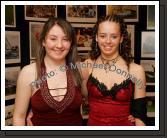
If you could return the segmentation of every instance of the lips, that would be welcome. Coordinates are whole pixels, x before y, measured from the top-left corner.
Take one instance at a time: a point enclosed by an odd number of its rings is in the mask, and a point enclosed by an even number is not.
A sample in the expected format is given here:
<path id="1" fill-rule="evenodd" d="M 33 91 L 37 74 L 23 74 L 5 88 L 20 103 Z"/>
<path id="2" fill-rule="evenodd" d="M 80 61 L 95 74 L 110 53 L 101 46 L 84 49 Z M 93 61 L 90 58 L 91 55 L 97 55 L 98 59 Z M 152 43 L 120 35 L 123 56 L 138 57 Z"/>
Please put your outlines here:
<path id="1" fill-rule="evenodd" d="M 64 50 L 53 50 L 55 53 L 60 55 L 61 54 L 62 54 Z"/>
<path id="2" fill-rule="evenodd" d="M 109 46 L 103 46 L 103 49 L 109 51 L 113 49 L 113 47 Z"/>

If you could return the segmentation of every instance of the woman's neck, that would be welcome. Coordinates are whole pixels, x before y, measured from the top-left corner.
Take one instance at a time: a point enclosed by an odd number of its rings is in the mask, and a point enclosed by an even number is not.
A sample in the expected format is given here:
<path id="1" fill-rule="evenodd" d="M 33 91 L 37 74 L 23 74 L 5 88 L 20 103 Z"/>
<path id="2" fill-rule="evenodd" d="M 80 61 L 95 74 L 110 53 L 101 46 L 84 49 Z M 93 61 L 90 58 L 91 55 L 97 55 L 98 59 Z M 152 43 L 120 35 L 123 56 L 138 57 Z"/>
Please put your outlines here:
<path id="1" fill-rule="evenodd" d="M 50 69 L 55 69 L 60 67 L 61 66 L 65 65 L 66 63 L 66 59 L 60 60 L 54 60 L 50 58 L 46 55 L 44 59 L 45 66 L 49 68 Z"/>
<path id="2" fill-rule="evenodd" d="M 115 53 L 117 54 L 110 55 L 106 55 L 102 54 L 100 55 L 101 57 L 102 58 L 106 60 L 110 60 L 108 61 L 118 58 L 120 56 L 119 53 Z"/>

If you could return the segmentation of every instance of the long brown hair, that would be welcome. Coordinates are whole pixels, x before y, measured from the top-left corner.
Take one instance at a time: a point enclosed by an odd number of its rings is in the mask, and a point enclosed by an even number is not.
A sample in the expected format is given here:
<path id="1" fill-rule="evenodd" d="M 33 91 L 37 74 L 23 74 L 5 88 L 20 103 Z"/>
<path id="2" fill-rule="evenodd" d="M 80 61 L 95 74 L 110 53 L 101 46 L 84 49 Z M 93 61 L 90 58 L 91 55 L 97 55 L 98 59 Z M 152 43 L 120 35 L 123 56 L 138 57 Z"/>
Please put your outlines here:
<path id="1" fill-rule="evenodd" d="M 44 41 L 47 34 L 54 25 L 56 24 L 62 28 L 64 32 L 67 36 L 71 43 L 71 47 L 69 52 L 66 57 L 66 64 L 69 65 L 71 64 L 76 65 L 78 55 L 77 51 L 76 36 L 74 28 L 73 28 L 69 22 L 65 20 L 60 18 L 52 17 L 53 18 L 49 18 L 49 19 L 45 24 L 43 28 L 42 32 L 40 36 L 39 43 L 39 47 L 37 48 L 36 55 L 36 60 L 37 74 L 37 79 L 38 79 L 43 76 L 40 75 L 41 69 L 41 65 L 44 61 L 44 58 L 46 54 L 45 47 L 44 49 L 42 42 L 43 44 L 43 40 Z M 81 76 L 77 67 L 76 68 L 72 68 L 72 74 L 75 81 L 80 88 L 82 81 Z"/>
<path id="2" fill-rule="evenodd" d="M 93 35 L 92 44 L 91 46 L 92 50 L 90 52 L 90 56 L 92 60 L 96 59 L 100 56 L 101 52 L 97 44 L 96 39 L 96 35 L 98 31 L 99 27 L 99 24 L 103 22 L 108 21 L 119 23 L 120 27 L 121 36 L 123 36 L 123 40 L 119 48 L 119 53 L 126 62 L 129 68 L 129 65 L 132 61 L 131 46 L 131 42 L 127 31 L 127 27 L 123 20 L 120 16 L 113 14 L 110 15 L 105 16 L 107 17 L 101 17 L 96 23 L 93 29 Z"/>

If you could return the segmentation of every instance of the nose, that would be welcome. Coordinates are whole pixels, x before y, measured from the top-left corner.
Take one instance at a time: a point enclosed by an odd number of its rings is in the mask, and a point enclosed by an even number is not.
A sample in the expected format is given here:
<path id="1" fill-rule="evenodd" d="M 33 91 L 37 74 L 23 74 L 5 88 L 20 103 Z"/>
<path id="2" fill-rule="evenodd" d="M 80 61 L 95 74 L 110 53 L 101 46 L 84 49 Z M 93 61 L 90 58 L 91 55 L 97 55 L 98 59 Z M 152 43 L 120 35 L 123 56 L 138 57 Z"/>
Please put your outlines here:
<path id="1" fill-rule="evenodd" d="M 55 45 L 56 48 L 61 49 L 63 46 L 61 40 L 58 40 L 56 44 Z"/>
<path id="2" fill-rule="evenodd" d="M 107 44 L 108 43 L 111 43 L 111 38 L 108 36 L 106 39 Z"/>

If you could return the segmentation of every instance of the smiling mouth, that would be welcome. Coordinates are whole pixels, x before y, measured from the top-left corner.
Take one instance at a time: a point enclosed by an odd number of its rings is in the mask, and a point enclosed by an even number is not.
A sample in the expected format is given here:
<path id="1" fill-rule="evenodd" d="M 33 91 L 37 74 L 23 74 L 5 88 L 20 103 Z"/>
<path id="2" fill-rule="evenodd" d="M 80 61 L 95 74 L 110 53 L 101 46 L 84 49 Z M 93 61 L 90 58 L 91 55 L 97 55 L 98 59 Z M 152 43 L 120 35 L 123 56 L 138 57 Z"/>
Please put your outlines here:
<path id="1" fill-rule="evenodd" d="M 53 51 L 57 54 L 62 54 L 64 50 L 55 50 Z"/>
<path id="2" fill-rule="evenodd" d="M 114 48 L 110 46 L 104 46 L 104 48 L 103 46 L 104 50 L 112 50 Z"/>

